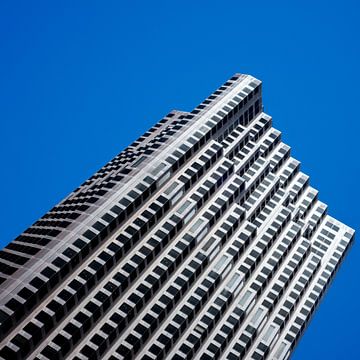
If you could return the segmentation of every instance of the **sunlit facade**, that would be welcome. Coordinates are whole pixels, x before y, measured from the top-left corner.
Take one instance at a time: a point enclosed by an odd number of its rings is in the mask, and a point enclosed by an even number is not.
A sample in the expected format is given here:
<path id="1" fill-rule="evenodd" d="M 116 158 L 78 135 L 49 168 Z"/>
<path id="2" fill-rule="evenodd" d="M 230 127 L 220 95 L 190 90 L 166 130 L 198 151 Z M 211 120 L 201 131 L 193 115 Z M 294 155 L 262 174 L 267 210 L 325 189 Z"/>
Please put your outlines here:
<path id="1" fill-rule="evenodd" d="M 172 111 L 0 252 L 0 356 L 4 359 L 112 359 L 268 359 L 283 360 L 288 358 L 354 238 L 354 231 L 327 214 L 327 206 L 318 199 L 318 191 L 309 185 L 309 177 L 300 171 L 300 162 L 290 156 L 290 147 L 281 141 L 281 133 L 272 127 L 272 118 L 263 112 L 261 82 L 252 76 L 236 74 L 191 112 Z"/>

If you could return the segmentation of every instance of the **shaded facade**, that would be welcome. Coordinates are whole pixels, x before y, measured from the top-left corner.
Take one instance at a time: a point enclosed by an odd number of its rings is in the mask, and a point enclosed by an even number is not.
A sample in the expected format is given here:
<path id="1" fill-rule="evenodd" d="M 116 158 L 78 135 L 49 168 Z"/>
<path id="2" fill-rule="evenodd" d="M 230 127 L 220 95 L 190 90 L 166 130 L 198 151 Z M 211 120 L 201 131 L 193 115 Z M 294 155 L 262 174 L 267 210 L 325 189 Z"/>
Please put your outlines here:
<path id="1" fill-rule="evenodd" d="M 287 359 L 353 240 L 354 231 L 327 214 L 327 206 L 318 199 L 318 192 L 309 185 L 309 177 L 300 171 L 300 163 L 290 156 L 290 147 L 281 141 L 281 133 L 272 127 L 272 118 L 263 112 L 260 81 L 251 76 L 236 74 L 191 112 L 172 111 L 136 141 L 118 155 L 0 252 L 0 358 L 59 359 L 63 358 L 82 359 L 192 359 Z"/>

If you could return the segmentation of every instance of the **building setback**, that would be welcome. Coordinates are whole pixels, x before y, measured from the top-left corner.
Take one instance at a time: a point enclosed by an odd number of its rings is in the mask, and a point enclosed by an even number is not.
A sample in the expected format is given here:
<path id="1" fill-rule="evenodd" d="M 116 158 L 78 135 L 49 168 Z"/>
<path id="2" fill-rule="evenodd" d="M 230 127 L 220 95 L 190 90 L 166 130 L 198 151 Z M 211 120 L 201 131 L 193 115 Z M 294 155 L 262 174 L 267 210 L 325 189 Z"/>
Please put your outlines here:
<path id="1" fill-rule="evenodd" d="M 300 171 L 300 163 L 290 156 L 290 147 L 281 141 L 281 133 L 272 127 L 272 118 L 263 112 L 261 82 L 252 76 L 236 74 L 191 112 L 172 111 L 12 242 L 0 251 L 0 357 L 4 359 L 127 359 L 267 359 L 282 360 L 288 358 L 354 238 L 354 231 L 327 214 L 327 206 L 318 199 L 318 192 L 309 185 L 309 177 Z"/>

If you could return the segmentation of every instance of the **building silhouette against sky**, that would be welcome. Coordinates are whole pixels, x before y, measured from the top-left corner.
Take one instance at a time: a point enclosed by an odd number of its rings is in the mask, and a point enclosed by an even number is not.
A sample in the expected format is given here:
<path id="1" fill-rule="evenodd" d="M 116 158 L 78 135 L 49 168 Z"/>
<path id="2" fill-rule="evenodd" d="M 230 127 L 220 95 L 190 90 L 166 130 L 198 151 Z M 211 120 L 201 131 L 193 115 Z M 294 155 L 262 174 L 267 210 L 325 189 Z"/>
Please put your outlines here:
<path id="1" fill-rule="evenodd" d="M 281 141 L 281 133 L 272 127 L 272 118 L 263 112 L 260 81 L 251 76 L 236 74 L 191 112 L 172 111 L 12 242 L 0 251 L 0 357 L 4 359 L 28 358 L 33 359 L 149 359 L 287 359 L 303 331 L 354 238 L 354 231 L 327 214 L 327 206 L 318 199 L 318 192 L 309 185 L 309 177 L 300 171 L 300 162 L 291 157 L 290 147 Z"/>

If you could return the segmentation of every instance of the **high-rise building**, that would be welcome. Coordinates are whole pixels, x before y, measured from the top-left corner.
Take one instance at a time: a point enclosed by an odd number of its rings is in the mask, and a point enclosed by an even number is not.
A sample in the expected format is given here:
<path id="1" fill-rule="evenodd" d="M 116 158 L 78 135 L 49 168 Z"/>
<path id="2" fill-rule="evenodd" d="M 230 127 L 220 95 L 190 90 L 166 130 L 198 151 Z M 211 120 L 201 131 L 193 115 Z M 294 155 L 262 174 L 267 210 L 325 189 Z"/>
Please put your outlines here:
<path id="1" fill-rule="evenodd" d="M 172 111 L 148 131 L 8 245 L 0 253 L 0 357 L 7 360 L 15 358 L 46 359 L 158 359 L 287 359 L 303 331 L 354 238 L 354 231 L 327 214 L 327 206 L 318 199 L 318 192 L 309 185 L 309 177 L 300 171 L 300 163 L 290 156 L 290 147 L 281 141 L 281 133 L 272 127 L 272 118 L 262 111 L 261 82 L 252 76 L 236 74 L 191 112 Z"/>

